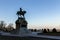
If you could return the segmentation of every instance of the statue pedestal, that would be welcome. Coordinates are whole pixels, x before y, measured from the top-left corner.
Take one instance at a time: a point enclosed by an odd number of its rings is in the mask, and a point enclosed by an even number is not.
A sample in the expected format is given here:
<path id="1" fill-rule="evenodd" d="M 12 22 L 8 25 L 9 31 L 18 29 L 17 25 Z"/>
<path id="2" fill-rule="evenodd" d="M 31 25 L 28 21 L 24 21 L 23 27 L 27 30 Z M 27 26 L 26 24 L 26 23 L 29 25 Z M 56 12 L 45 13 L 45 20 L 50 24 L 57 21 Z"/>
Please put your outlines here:
<path id="1" fill-rule="evenodd" d="M 23 35 L 29 34 L 30 32 L 27 28 L 27 20 L 26 22 L 25 18 L 18 18 L 16 21 L 16 26 L 17 30 L 16 28 L 16 34 Z"/>
<path id="2" fill-rule="evenodd" d="M 28 33 L 28 30 L 25 28 L 20 28 L 20 32 L 19 33 L 23 34 L 24 33 Z"/>
<path id="3" fill-rule="evenodd" d="M 22 37 L 27 36 L 29 36 L 31 33 L 31 31 L 24 27 L 22 28 L 21 26 L 20 29 L 17 30 L 13 33 L 16 35 L 18 35 Z"/>
<path id="4" fill-rule="evenodd" d="M 25 35 L 30 34 L 30 31 L 28 29 L 24 28 L 20 28 L 19 34 L 21 35 Z"/>

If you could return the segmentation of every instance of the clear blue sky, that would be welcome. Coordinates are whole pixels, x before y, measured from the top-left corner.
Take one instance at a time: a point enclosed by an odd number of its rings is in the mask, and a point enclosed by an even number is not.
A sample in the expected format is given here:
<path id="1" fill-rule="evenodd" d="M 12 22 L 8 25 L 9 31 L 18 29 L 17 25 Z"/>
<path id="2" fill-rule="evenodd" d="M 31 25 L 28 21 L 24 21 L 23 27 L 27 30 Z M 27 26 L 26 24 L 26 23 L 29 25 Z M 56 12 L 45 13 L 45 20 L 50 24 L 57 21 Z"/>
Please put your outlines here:
<path id="1" fill-rule="evenodd" d="M 0 0 L 0 22 L 2 20 L 6 22 L 7 23 L 15 23 L 16 19 L 17 19 L 17 15 L 16 14 L 20 7 L 21 7 L 25 10 L 27 11 L 26 16 L 25 14 L 26 19 L 28 22 L 28 23 L 30 26 L 33 25 L 37 26 L 38 24 L 38 26 L 43 25 L 60 25 L 60 0 Z M 30 28 L 34 28 L 34 27 L 30 27 Z M 35 27 L 35 28 L 39 28 L 38 27 Z M 39 27 L 40 28 L 41 28 L 43 27 Z M 52 27 L 51 26 L 51 28 L 52 28 Z M 57 27 L 56 26 L 56 28 L 57 28 Z"/>

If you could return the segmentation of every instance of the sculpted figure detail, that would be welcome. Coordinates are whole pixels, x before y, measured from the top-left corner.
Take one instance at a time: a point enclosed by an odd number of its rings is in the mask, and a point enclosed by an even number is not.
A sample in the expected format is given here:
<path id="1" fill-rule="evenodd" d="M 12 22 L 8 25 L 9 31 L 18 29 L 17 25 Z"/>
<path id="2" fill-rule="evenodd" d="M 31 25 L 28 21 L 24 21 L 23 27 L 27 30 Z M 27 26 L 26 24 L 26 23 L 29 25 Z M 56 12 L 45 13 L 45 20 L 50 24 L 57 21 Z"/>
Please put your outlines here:
<path id="1" fill-rule="evenodd" d="M 24 18 L 24 14 L 27 12 L 25 11 L 23 11 L 21 7 L 20 9 L 21 10 L 17 12 L 18 17 L 19 16 L 23 16 Z"/>

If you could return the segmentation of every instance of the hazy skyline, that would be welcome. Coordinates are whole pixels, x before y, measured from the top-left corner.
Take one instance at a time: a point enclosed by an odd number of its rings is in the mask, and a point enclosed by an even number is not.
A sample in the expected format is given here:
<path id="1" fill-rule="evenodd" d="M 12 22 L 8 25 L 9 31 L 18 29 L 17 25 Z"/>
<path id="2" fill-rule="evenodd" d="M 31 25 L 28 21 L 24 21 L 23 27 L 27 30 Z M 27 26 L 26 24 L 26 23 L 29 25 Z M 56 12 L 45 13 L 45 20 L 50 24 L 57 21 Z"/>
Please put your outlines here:
<path id="1" fill-rule="evenodd" d="M 2 20 L 6 22 L 7 24 L 10 23 L 15 23 L 15 22 L 17 19 L 17 14 L 16 16 L 17 10 L 18 12 L 20 7 L 28 12 L 25 14 L 25 17 L 28 22 L 28 25 L 32 26 L 30 25 L 39 26 L 34 28 L 43 28 L 41 25 L 44 25 L 42 26 L 47 25 L 59 26 L 60 24 L 60 0 L 0 0 L 0 22 Z M 52 27 L 46 27 L 49 28 L 54 28 Z M 31 27 L 29 28 L 33 28 L 35 27 Z M 58 28 L 60 27 L 55 27 Z M 40 26 L 41 26 L 42 27 L 40 27 Z"/>

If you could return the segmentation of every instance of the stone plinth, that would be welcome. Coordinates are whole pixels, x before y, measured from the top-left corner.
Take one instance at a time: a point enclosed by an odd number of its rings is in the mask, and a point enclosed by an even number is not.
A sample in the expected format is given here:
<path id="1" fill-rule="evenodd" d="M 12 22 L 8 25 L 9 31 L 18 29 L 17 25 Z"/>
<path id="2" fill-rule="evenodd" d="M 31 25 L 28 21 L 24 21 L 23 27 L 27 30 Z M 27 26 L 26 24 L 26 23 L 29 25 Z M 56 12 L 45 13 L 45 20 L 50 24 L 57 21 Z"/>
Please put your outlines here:
<path id="1" fill-rule="evenodd" d="M 27 28 L 27 20 L 26 22 L 25 18 L 18 18 L 15 23 L 16 23 L 16 29 L 20 29 L 22 27 L 23 29 L 23 27 Z"/>

